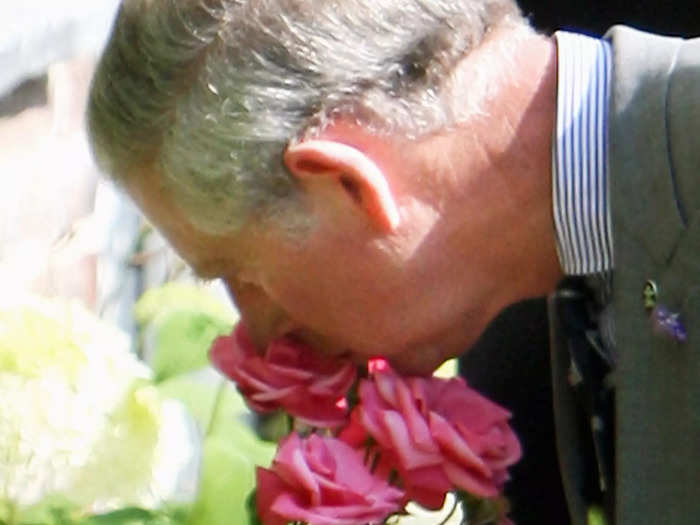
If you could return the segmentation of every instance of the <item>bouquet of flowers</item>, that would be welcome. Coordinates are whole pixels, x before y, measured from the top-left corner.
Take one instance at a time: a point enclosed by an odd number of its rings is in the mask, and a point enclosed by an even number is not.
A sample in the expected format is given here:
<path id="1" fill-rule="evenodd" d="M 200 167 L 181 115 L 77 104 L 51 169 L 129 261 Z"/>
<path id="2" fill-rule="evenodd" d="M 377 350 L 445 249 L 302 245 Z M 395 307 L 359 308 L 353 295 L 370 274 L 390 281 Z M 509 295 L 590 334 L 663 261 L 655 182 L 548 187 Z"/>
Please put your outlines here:
<path id="1" fill-rule="evenodd" d="M 210 350 L 212 364 L 235 382 L 251 408 L 260 412 L 284 410 L 294 419 L 291 432 L 281 440 L 270 468 L 257 468 L 256 513 L 263 525 L 285 525 L 290 522 L 317 525 L 381 524 L 404 511 L 410 501 L 431 509 L 440 508 L 449 492 L 457 492 L 468 525 L 487 523 L 507 525 L 507 505 L 501 495 L 509 467 L 519 460 L 521 453 L 520 443 L 508 424 L 510 414 L 469 387 L 462 378 L 405 377 L 394 371 L 385 359 L 370 359 L 367 369 L 359 372 L 352 363 L 319 355 L 297 341 L 287 338 L 273 341 L 262 355 L 257 353 L 243 325 L 239 324 L 231 335 L 219 337 Z"/>

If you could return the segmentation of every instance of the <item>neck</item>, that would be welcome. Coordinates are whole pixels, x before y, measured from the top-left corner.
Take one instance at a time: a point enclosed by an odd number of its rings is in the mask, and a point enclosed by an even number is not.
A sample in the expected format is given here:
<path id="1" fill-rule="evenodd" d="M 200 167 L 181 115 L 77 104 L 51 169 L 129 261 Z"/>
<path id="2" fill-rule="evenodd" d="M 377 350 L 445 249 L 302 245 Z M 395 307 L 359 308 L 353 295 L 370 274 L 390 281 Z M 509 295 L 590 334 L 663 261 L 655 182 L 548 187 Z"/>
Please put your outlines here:
<path id="1" fill-rule="evenodd" d="M 510 118 L 505 120 L 512 123 L 504 145 L 502 167 L 498 172 L 504 188 L 512 196 L 513 204 L 505 213 L 503 220 L 509 227 L 511 247 L 507 247 L 505 257 L 509 254 L 513 257 L 515 271 L 510 273 L 511 285 L 516 295 L 511 299 L 518 300 L 543 295 L 552 292 L 563 276 L 556 250 L 555 229 L 553 217 L 552 180 L 552 144 L 556 113 L 556 47 L 552 39 L 533 35 L 530 45 L 524 50 L 518 78 L 524 79 L 523 83 L 511 86 L 515 101 Z"/>
<path id="2" fill-rule="evenodd" d="M 551 144 L 556 108 L 556 68 L 555 47 L 552 41 L 531 33 L 521 43 L 518 57 L 496 95 L 487 102 L 481 117 L 473 118 L 456 130 L 452 138 L 453 158 L 460 159 L 451 175 L 454 181 L 451 197 L 443 199 L 453 207 L 444 216 L 457 218 L 450 234 L 460 239 L 452 244 L 470 252 L 458 254 L 462 261 L 473 261 L 470 271 L 472 283 L 475 268 L 479 268 L 484 286 L 483 295 L 488 298 L 494 315 L 506 306 L 523 299 L 545 295 L 554 289 L 562 274 L 556 251 L 552 204 Z"/>

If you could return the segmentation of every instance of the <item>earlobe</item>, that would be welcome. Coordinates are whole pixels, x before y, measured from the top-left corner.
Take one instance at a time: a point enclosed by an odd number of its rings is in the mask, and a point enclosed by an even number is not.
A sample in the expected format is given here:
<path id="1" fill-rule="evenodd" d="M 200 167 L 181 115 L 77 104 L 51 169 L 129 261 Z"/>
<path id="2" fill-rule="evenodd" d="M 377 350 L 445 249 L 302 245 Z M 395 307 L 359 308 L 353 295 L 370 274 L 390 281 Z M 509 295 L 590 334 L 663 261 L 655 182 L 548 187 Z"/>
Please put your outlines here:
<path id="1" fill-rule="evenodd" d="M 339 142 L 323 140 L 311 140 L 290 146 L 285 152 L 284 159 L 287 168 L 297 177 L 301 179 L 320 176 L 333 177 L 344 191 L 363 211 L 374 225 L 382 231 L 392 231 L 398 226 L 400 219 L 395 199 L 385 175 L 380 169 L 367 155 L 355 148 Z"/>

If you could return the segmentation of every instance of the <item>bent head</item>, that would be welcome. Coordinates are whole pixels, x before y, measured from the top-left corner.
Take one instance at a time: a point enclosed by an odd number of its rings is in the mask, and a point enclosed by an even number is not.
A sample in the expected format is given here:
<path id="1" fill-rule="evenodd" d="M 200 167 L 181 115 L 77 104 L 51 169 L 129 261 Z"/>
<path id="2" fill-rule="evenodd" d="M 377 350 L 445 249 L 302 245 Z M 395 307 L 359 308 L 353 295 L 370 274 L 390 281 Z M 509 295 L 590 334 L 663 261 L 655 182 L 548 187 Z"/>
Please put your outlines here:
<path id="1" fill-rule="evenodd" d="M 424 197 L 432 191 L 424 167 L 408 143 L 451 126 L 470 102 L 462 97 L 457 108 L 448 88 L 454 68 L 496 28 L 525 24 L 511 0 L 191 0 L 125 0 L 92 84 L 88 115 L 89 129 L 95 154 L 102 168 L 124 187 L 188 262 L 208 277 L 223 277 L 258 343 L 290 330 L 331 352 L 398 355 L 413 347 L 423 370 L 464 349 L 481 329 L 454 331 L 454 325 L 484 325 L 478 314 L 456 307 L 458 291 L 438 283 L 440 236 L 432 230 L 441 215 L 436 202 Z"/>
<path id="2" fill-rule="evenodd" d="M 496 26 L 515 23 L 518 11 L 511 0 L 284 0 L 280 1 L 234 0 L 124 0 L 92 85 L 88 118 L 95 154 L 104 171 L 121 181 L 131 176 L 134 166 L 150 164 L 160 172 L 185 211 L 204 229 L 218 232 L 235 230 L 249 214 L 275 215 L 290 205 L 299 188 L 281 160 L 288 143 L 317 135 L 329 123 L 342 116 L 375 131 L 418 136 L 451 124 L 454 107 L 442 90 L 453 69 Z"/>

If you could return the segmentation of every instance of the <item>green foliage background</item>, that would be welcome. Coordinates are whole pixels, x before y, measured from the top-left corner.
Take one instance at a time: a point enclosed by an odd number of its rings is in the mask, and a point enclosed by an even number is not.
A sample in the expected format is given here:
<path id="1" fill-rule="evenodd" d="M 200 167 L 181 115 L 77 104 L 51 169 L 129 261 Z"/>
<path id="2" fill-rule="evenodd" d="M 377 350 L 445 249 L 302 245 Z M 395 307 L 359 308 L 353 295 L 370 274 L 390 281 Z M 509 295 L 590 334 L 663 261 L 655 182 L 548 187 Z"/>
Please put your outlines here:
<path id="1" fill-rule="evenodd" d="M 253 416 L 230 381 L 214 371 L 208 364 L 208 350 L 216 336 L 229 334 L 236 320 L 232 311 L 200 287 L 177 283 L 168 283 L 162 287 L 148 291 L 136 305 L 135 314 L 144 335 L 150 338 L 150 355 L 147 360 L 152 366 L 159 389 L 164 396 L 180 400 L 187 406 L 202 433 L 203 441 L 202 464 L 197 498 L 185 523 L 189 525 L 222 525 L 245 524 L 251 520 L 246 501 L 255 484 L 255 465 L 268 466 L 274 454 L 276 443 L 261 440 L 254 430 Z"/>

